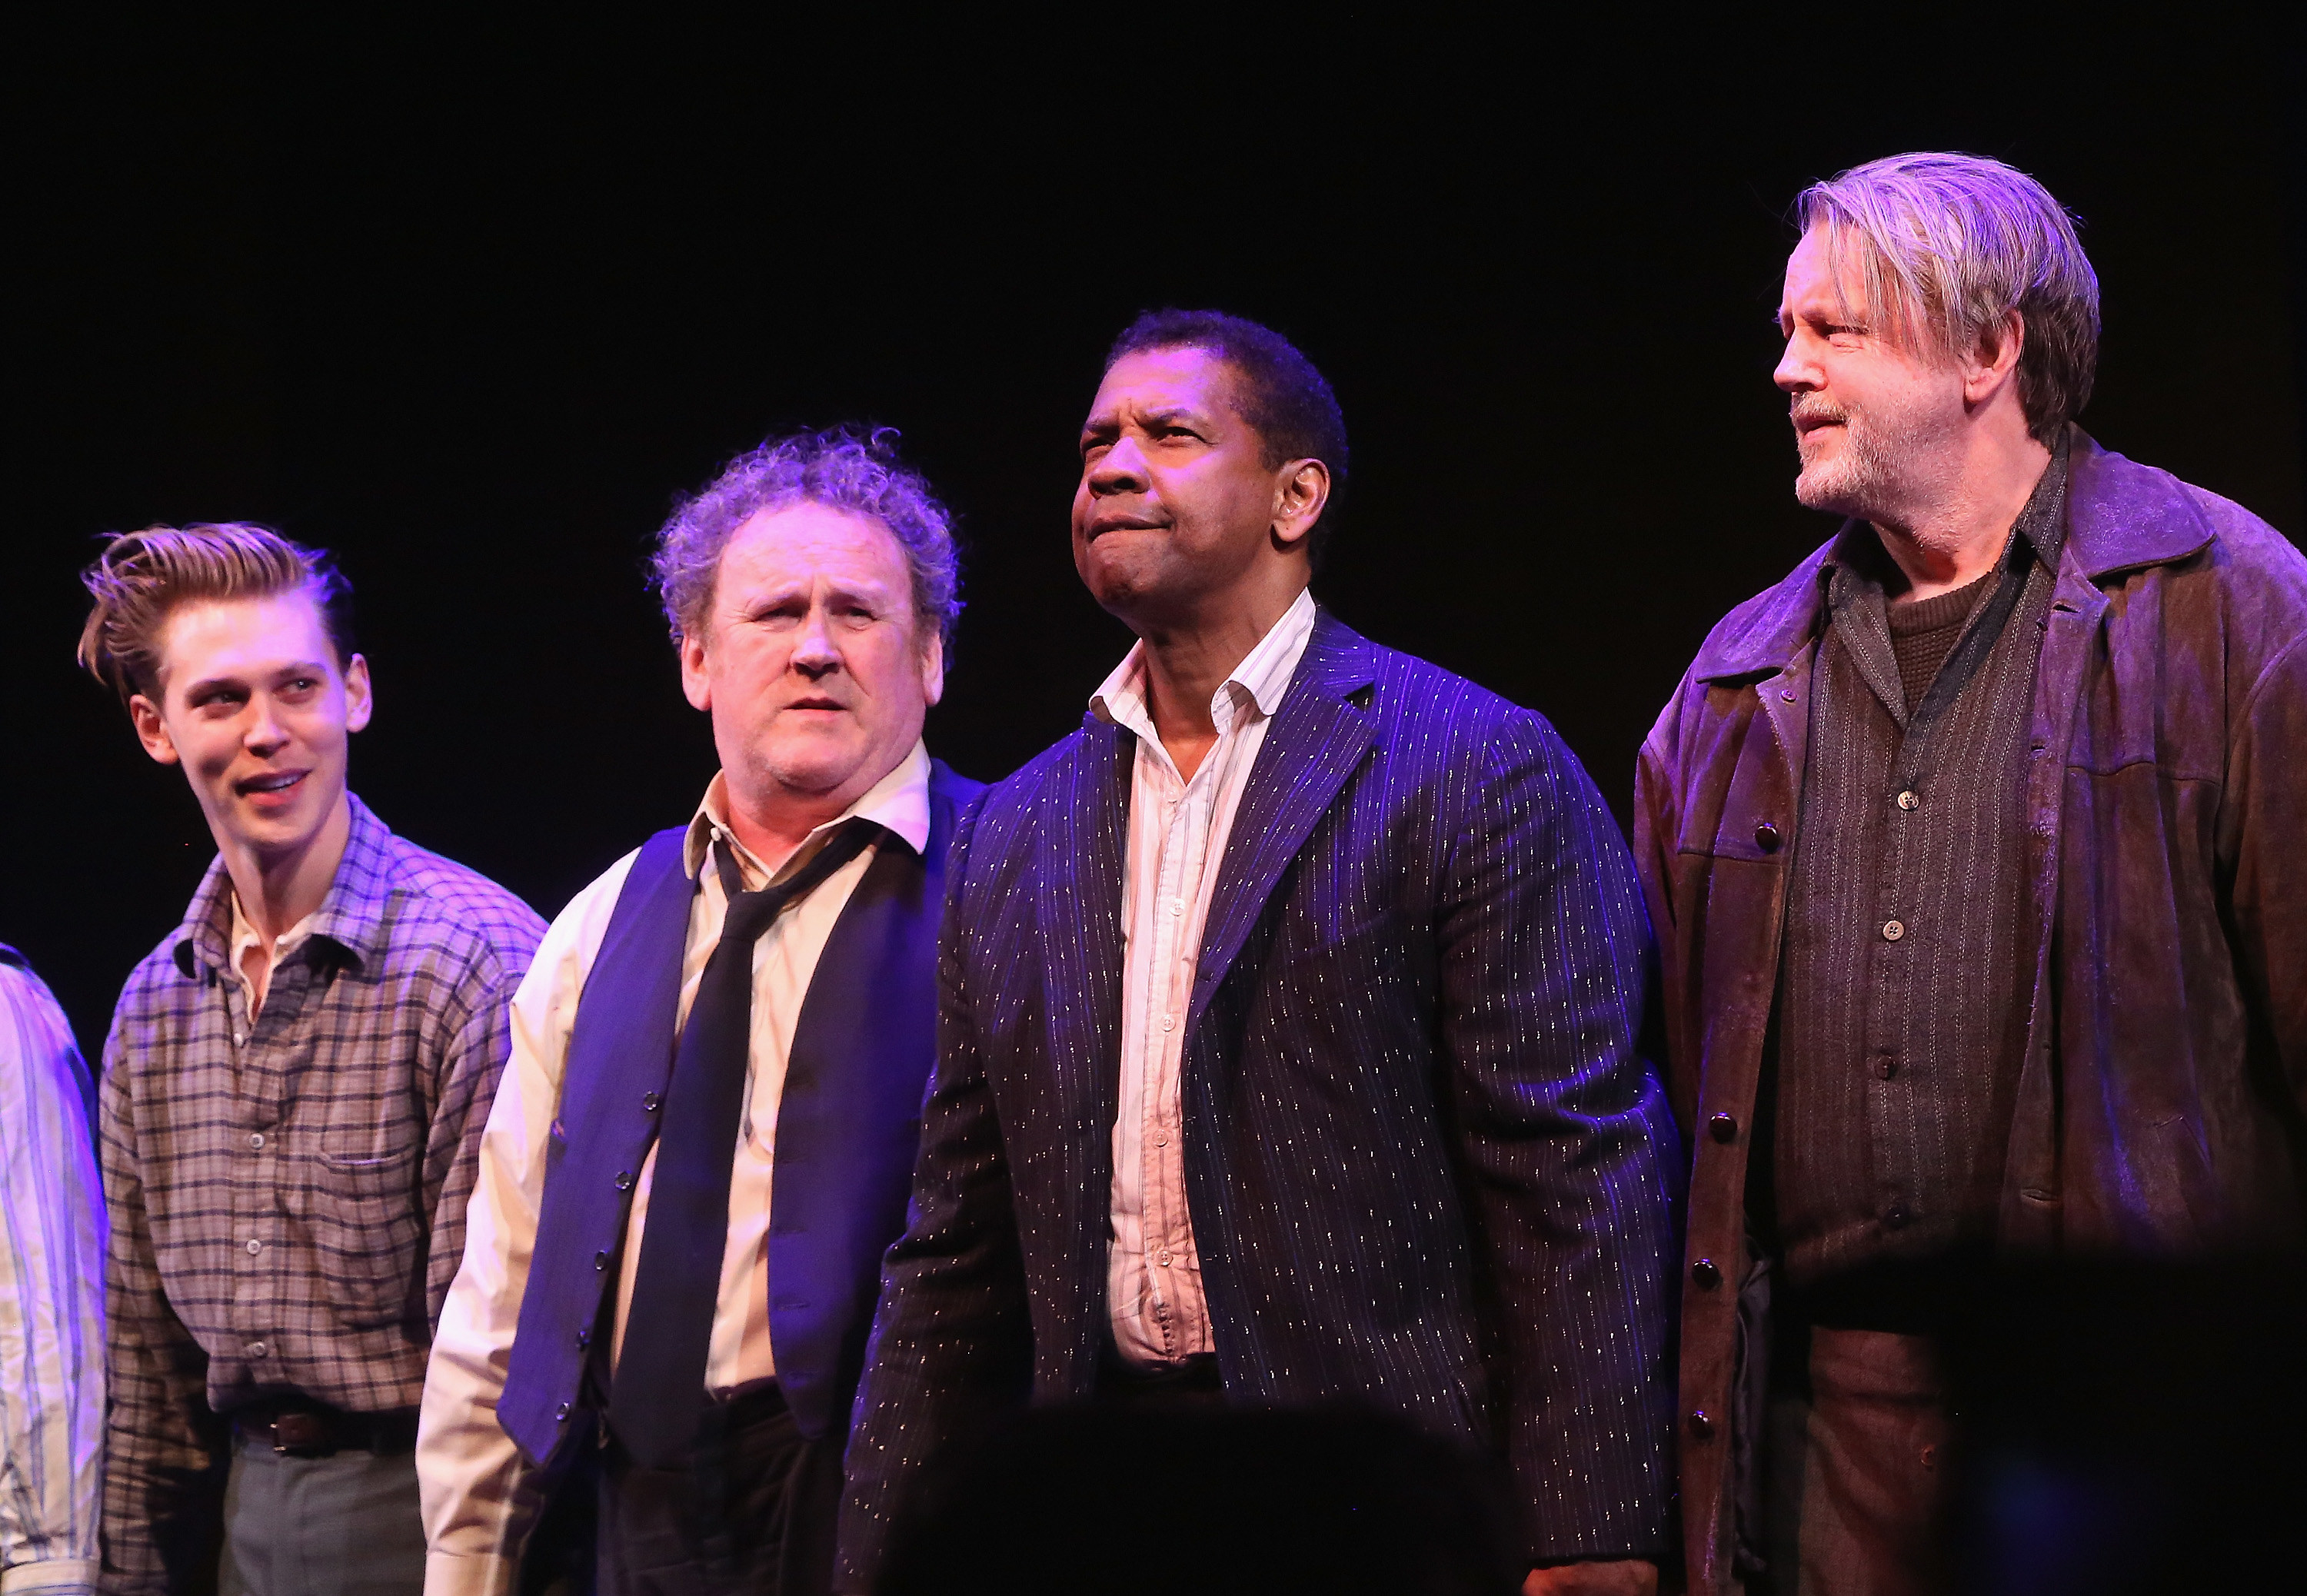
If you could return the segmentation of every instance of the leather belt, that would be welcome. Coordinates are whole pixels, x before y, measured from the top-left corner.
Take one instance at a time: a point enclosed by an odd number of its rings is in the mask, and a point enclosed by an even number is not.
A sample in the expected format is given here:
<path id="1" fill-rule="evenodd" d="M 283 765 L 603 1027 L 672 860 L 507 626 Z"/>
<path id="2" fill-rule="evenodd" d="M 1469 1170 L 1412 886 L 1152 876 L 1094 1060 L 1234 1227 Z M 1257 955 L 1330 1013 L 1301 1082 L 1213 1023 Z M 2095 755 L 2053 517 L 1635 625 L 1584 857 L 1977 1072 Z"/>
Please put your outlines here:
<path id="1" fill-rule="evenodd" d="M 382 1454 L 412 1452 L 416 1439 L 418 1414 L 416 1410 L 398 1410 L 377 1413 L 361 1413 L 316 1406 L 264 1403 L 236 1410 L 231 1417 L 236 1430 L 250 1443 L 269 1446 L 276 1453 L 296 1457 L 319 1457 L 350 1449 Z"/>

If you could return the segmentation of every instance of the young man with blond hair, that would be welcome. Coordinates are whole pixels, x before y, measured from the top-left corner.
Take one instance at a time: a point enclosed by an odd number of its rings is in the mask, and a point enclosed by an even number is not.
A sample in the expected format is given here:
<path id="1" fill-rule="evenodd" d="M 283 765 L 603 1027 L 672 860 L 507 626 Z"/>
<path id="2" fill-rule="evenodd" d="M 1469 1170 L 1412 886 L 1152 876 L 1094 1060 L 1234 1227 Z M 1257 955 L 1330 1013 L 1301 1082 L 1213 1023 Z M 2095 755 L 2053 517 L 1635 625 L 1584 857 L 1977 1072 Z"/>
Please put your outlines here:
<path id="1" fill-rule="evenodd" d="M 1714 629 L 1640 755 L 1635 848 L 1664 957 L 1674 1102 L 1694 1137 L 1682 1335 L 1683 1517 L 1693 1588 L 1846 1593 L 1929 1590 L 1950 1421 L 1937 1354 L 1949 1302 L 1938 1267 L 1966 1250 L 2176 1256 L 2297 1244 L 2307 1229 L 2296 1130 L 2307 1053 L 2307 804 L 2283 765 L 2307 734 L 2307 559 L 2238 505 L 2104 449 L 2073 423 L 2091 392 L 2098 327 L 2097 282 L 2066 214 L 2037 182 L 1998 162 L 1954 154 L 1909 154 L 1863 166 L 1805 192 L 1780 316 L 1803 504 L 1848 517 L 1828 544 Z"/>
<path id="2" fill-rule="evenodd" d="M 107 1299 L 111 1323 L 100 1589 L 125 1594 L 209 1588 L 253 1596 L 414 1592 L 421 1587 L 424 1547 L 412 1449 L 432 1330 L 459 1257 L 481 1129 L 507 1050 L 505 1008 L 544 926 L 519 900 L 468 870 L 399 839 L 346 788 L 347 742 L 372 714 L 369 665 L 350 645 L 347 586 L 322 555 L 253 525 L 152 528 L 115 539 L 83 578 L 94 598 L 79 658 L 122 698 L 150 755 L 184 769 L 219 849 L 184 920 L 131 975 L 107 1044 L 99 1115 L 102 1169 L 111 1233 Z"/>

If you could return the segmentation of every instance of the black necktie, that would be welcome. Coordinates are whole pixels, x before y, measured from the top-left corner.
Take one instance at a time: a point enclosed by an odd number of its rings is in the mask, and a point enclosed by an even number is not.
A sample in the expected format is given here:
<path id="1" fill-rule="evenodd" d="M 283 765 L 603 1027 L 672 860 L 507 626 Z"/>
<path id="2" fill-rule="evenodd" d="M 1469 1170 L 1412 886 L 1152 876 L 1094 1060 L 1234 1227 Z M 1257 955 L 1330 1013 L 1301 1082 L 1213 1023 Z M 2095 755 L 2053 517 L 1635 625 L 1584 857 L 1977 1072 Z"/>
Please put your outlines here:
<path id="1" fill-rule="evenodd" d="M 739 891 L 742 880 L 725 845 L 716 843 L 716 859 L 729 901 L 722 935 L 705 967 L 688 1016 L 665 1098 L 631 1304 L 611 1388 L 611 1426 L 630 1455 L 644 1466 L 663 1467 L 679 1462 L 698 1432 L 710 1339 L 728 1233 L 730 1186 L 742 1115 L 750 1040 L 754 944 L 783 911 L 856 857 L 879 831 L 871 823 L 852 822 L 836 833 L 793 876 L 755 892 Z"/>

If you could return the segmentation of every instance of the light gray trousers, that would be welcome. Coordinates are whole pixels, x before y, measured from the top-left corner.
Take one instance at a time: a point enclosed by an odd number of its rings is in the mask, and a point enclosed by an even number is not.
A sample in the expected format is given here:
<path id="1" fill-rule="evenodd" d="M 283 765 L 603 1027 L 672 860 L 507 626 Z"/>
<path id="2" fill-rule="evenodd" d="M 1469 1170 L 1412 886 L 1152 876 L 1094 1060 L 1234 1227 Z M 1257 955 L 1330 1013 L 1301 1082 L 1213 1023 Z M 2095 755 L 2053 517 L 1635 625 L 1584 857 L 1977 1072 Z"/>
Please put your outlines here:
<path id="1" fill-rule="evenodd" d="M 413 1455 L 349 1450 L 322 1457 L 292 1457 L 236 1436 L 224 1504 L 225 1540 L 219 1571 L 220 1596 L 422 1596 L 425 1544 Z"/>

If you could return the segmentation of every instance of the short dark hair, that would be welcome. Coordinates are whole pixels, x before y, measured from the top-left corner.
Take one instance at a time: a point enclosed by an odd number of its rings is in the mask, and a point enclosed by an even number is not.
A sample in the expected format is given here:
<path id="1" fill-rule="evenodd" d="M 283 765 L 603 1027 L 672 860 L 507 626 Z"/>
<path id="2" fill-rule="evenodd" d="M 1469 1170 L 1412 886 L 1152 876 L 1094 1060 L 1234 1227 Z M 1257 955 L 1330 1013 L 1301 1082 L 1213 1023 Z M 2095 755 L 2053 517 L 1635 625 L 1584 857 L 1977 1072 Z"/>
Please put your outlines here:
<path id="1" fill-rule="evenodd" d="M 1106 358 L 1105 371 L 1128 355 L 1156 349 L 1198 348 L 1228 363 L 1239 377 L 1233 397 L 1239 417 L 1259 434 L 1269 468 L 1299 457 L 1318 459 L 1330 470 L 1331 500 L 1308 537 L 1308 555 L 1319 564 L 1346 485 L 1350 457 L 1342 413 L 1328 382 L 1308 359 L 1285 337 L 1265 326 L 1221 312 L 1168 308 L 1142 312 L 1116 339 Z"/>

